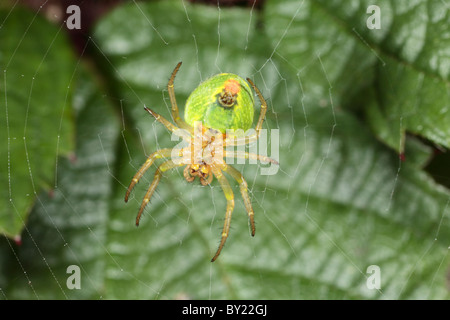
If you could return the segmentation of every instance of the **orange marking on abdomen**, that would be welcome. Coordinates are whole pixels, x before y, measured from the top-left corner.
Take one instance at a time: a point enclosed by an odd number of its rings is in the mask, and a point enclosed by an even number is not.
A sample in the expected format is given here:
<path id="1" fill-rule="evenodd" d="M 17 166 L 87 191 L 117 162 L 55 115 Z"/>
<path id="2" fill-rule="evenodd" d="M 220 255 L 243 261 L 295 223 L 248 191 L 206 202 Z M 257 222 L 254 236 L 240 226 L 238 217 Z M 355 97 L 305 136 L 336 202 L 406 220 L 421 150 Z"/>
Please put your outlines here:
<path id="1" fill-rule="evenodd" d="M 235 95 L 239 93 L 240 89 L 240 85 L 238 81 L 234 79 L 229 79 L 225 81 L 224 86 L 225 91 L 231 93 L 229 94 Z"/>

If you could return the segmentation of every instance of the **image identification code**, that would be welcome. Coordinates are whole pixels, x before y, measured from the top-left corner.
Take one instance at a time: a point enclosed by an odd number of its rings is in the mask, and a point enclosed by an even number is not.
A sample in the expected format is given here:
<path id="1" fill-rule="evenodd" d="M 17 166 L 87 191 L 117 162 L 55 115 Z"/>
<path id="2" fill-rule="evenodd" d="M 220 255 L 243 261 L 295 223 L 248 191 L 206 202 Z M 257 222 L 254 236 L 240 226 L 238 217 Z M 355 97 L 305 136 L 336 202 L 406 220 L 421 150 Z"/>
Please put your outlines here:
<path id="1" fill-rule="evenodd" d="M 225 308 L 221 308 L 216 306 L 196 306 L 191 304 L 182 308 L 182 315 L 209 315 L 209 317 L 213 317 L 216 314 L 239 315 L 254 315 L 267 316 L 267 305 L 261 304 L 256 305 L 250 304 L 226 304 Z"/>

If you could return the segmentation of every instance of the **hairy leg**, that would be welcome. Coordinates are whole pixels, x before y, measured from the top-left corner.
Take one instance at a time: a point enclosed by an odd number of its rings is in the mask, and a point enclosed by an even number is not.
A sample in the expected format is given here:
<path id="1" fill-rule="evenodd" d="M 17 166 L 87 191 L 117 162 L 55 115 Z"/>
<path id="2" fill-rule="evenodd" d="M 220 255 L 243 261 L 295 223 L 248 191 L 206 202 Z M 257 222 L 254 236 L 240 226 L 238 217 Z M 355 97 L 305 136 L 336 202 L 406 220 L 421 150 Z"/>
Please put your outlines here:
<path id="1" fill-rule="evenodd" d="M 149 108 L 148 107 L 144 107 L 145 110 L 154 117 L 157 121 L 161 123 L 169 130 L 175 134 L 182 137 L 184 140 L 190 142 L 191 138 L 189 131 L 183 128 L 180 128 L 174 125 L 166 119 L 160 115 Z"/>
<path id="2" fill-rule="evenodd" d="M 171 110 L 173 119 L 176 124 L 181 128 L 187 130 L 191 132 L 192 128 L 179 116 L 179 112 L 176 100 L 174 88 L 174 80 L 177 73 L 181 66 L 182 62 L 179 62 L 173 71 L 168 83 L 168 91 L 171 104 Z"/>
<path id="3" fill-rule="evenodd" d="M 130 194 L 135 185 L 137 184 L 144 174 L 150 167 L 154 162 L 157 159 L 166 158 L 170 158 L 171 156 L 172 149 L 161 149 L 153 153 L 148 157 L 146 161 L 137 172 L 132 179 L 132 180 L 126 192 L 125 198 L 125 202 L 127 202 Z"/>
<path id="4" fill-rule="evenodd" d="M 167 170 L 183 165 L 181 164 L 177 164 L 172 161 L 173 160 L 168 160 L 160 165 L 157 169 L 155 173 L 154 178 L 143 199 L 140 209 L 136 218 L 136 226 L 140 225 L 139 224 L 140 218 L 143 211 L 146 205 L 147 205 L 151 198 L 161 178 L 163 172 L 167 171 Z"/>
<path id="5" fill-rule="evenodd" d="M 249 159 L 258 160 L 262 162 L 271 163 L 278 165 L 279 165 L 279 162 L 269 157 L 257 154 L 247 152 L 243 151 L 228 151 L 224 150 L 224 158 L 228 157 L 245 159 Z"/>
<path id="6" fill-rule="evenodd" d="M 230 226 L 232 213 L 234 208 L 234 195 L 230 185 L 228 181 L 219 168 L 213 165 L 212 164 L 211 168 L 214 175 L 217 179 L 224 193 L 227 203 L 225 218 L 224 224 L 222 232 L 221 239 L 219 246 L 214 256 L 210 262 L 214 262 L 220 254 L 221 251 L 228 237 Z"/>
<path id="7" fill-rule="evenodd" d="M 225 164 L 223 165 L 222 166 L 222 170 L 227 173 L 232 177 L 238 182 L 241 193 L 247 213 L 249 218 L 252 234 L 253 237 L 255 233 L 254 212 L 251 203 L 251 201 L 248 194 L 248 186 L 246 181 L 240 172 L 231 166 Z"/>

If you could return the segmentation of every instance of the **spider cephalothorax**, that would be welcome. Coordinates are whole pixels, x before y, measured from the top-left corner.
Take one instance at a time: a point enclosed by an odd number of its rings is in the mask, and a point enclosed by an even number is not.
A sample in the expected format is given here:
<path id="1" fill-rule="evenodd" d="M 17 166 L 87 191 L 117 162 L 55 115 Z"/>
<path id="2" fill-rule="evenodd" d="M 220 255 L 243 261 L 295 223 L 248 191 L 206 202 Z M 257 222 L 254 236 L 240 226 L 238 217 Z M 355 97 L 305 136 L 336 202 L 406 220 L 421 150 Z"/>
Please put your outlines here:
<path id="1" fill-rule="evenodd" d="M 279 164 L 276 160 L 264 156 L 243 151 L 231 151 L 225 150 L 226 146 L 246 145 L 257 140 L 261 130 L 267 108 L 267 104 L 259 91 L 251 80 L 247 78 L 248 83 L 234 74 L 226 73 L 218 74 L 203 82 L 192 92 L 186 103 L 184 121 L 180 118 L 175 96 L 173 82 L 181 65 L 181 61 L 174 70 L 168 84 L 168 90 L 171 103 L 172 116 L 176 126 L 147 107 L 144 109 L 175 134 L 181 137 L 189 144 L 184 148 L 160 149 L 151 154 L 132 179 L 125 196 L 126 203 L 131 191 L 149 167 L 153 164 L 156 159 L 171 158 L 161 164 L 157 169 L 152 182 L 144 197 L 136 219 L 136 225 L 139 225 L 141 215 L 153 194 L 161 178 L 163 172 L 176 167 L 185 166 L 184 177 L 190 183 L 198 177 L 202 185 L 209 185 L 215 176 L 224 192 L 227 203 L 224 225 L 219 246 L 211 261 L 215 261 L 219 255 L 228 237 L 234 204 L 234 195 L 231 187 L 223 172 L 225 172 L 238 182 L 250 223 L 252 237 L 255 233 L 254 213 L 248 193 L 247 184 L 241 173 L 223 160 L 228 157 L 252 159 Z M 261 102 L 261 112 L 254 132 L 247 135 L 234 134 L 234 130 L 246 131 L 252 126 L 254 111 L 254 102 L 253 95 L 248 82 L 253 87 Z"/>
<path id="2" fill-rule="evenodd" d="M 189 145 L 187 148 L 182 149 L 182 161 L 186 166 L 184 170 L 184 176 L 188 182 L 193 182 L 197 176 L 203 186 L 212 183 L 213 175 L 210 165 L 216 162 L 220 152 L 223 148 L 221 143 L 223 135 L 221 132 L 210 128 L 205 129 L 200 121 L 194 127 L 193 141 L 192 138 Z"/>

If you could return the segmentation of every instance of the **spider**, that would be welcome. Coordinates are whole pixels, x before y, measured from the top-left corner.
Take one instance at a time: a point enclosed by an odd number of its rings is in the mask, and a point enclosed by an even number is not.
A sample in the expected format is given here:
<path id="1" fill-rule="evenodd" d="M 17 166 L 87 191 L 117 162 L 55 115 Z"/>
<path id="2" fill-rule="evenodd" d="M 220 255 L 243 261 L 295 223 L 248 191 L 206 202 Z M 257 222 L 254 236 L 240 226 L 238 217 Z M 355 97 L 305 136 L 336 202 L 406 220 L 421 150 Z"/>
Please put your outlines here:
<path id="1" fill-rule="evenodd" d="M 253 122 L 254 104 L 253 94 L 248 84 L 242 78 L 230 73 L 223 73 L 216 75 L 201 83 L 191 94 L 186 102 L 185 111 L 185 121 L 180 118 L 174 90 L 174 78 L 183 63 L 179 62 L 173 71 L 168 83 L 168 91 L 171 104 L 171 114 L 176 126 L 149 108 L 143 107 L 146 111 L 173 133 L 181 137 L 189 145 L 183 148 L 161 149 L 151 154 L 132 179 L 125 196 L 126 203 L 133 188 L 157 159 L 167 159 L 157 169 L 152 182 L 145 195 L 136 218 L 137 227 L 144 209 L 149 202 L 164 172 L 170 169 L 186 165 L 183 174 L 187 181 L 192 182 L 197 176 L 202 185 L 210 185 L 214 176 L 218 181 L 224 193 L 227 203 L 224 223 L 219 246 L 211 261 L 215 261 L 221 253 L 229 234 L 232 213 L 234 208 L 234 194 L 230 185 L 223 172 L 227 173 L 238 183 L 250 223 L 251 235 L 255 235 L 254 211 L 248 193 L 248 186 L 242 174 L 236 169 L 225 163 L 224 157 L 229 157 L 258 160 L 278 165 L 278 161 L 262 155 L 240 151 L 234 151 L 224 150 L 225 146 L 247 145 L 258 140 L 267 109 L 267 104 L 259 90 L 249 78 L 246 79 L 256 93 L 261 103 L 260 114 L 254 131 L 249 134 L 241 134 L 250 128 Z"/>

